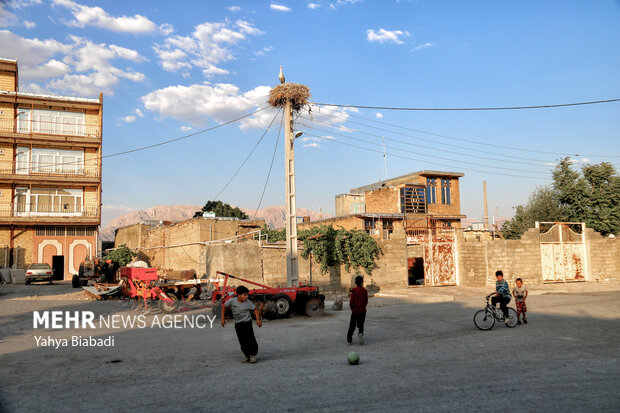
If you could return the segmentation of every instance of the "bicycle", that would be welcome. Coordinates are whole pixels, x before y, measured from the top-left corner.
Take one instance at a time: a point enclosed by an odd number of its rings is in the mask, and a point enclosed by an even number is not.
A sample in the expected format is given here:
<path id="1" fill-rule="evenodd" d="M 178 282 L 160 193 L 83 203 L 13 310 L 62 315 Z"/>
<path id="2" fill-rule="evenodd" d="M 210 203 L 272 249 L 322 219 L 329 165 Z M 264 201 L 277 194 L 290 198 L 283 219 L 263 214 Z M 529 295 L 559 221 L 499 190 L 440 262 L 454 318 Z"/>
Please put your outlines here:
<path id="1" fill-rule="evenodd" d="M 504 317 L 503 312 L 499 309 L 495 308 L 490 302 L 490 297 L 494 295 L 493 293 L 486 296 L 486 305 L 484 309 L 476 312 L 473 321 L 477 328 L 481 330 L 489 330 L 494 326 L 495 321 L 504 322 Z M 510 328 L 514 327 L 517 323 L 518 319 L 516 310 L 512 307 L 508 307 L 508 321 L 505 325 Z"/>

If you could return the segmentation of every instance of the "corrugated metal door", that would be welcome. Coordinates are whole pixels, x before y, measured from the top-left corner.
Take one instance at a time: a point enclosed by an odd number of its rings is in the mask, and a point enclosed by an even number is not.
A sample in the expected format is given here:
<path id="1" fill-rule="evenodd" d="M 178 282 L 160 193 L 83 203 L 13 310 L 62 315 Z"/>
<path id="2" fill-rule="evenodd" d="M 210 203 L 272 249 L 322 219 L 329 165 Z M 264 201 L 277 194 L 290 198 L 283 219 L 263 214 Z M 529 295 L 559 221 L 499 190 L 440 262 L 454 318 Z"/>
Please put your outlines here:
<path id="1" fill-rule="evenodd" d="M 583 236 L 584 224 L 580 223 L 553 223 L 549 229 L 548 225 L 551 223 L 542 223 L 539 227 L 540 231 L 539 239 L 540 243 L 542 272 L 543 281 L 548 282 L 575 281 L 585 281 L 585 243 Z M 581 233 L 575 232 L 580 229 Z"/>

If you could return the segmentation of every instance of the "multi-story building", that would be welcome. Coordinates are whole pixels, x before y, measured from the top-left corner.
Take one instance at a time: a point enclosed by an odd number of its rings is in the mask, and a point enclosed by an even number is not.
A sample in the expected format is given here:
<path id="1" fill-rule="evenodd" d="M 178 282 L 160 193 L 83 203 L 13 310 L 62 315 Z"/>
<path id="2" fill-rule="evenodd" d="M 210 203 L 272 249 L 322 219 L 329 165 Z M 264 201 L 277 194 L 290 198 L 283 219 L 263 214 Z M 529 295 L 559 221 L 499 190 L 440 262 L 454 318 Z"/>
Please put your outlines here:
<path id="1" fill-rule="evenodd" d="M 465 174 L 457 172 L 433 171 L 424 170 L 352 189 L 347 193 L 336 195 L 335 202 L 336 217 L 320 221 L 298 224 L 298 228 L 305 229 L 321 224 L 339 226 L 349 229 L 363 229 L 373 236 L 382 239 L 390 239 L 393 232 L 403 228 L 409 235 L 430 228 L 460 228 L 461 219 L 466 218 L 460 212 L 459 178 Z"/>
<path id="2" fill-rule="evenodd" d="M 70 279 L 72 274 L 77 273 L 80 261 L 97 254 L 97 232 L 101 216 L 102 95 L 95 99 L 42 95 L 18 92 L 18 66 L 16 60 L 0 59 L 0 249 L 3 260 L 0 265 L 21 269 L 34 262 L 46 262 L 54 268 L 55 278 Z"/>

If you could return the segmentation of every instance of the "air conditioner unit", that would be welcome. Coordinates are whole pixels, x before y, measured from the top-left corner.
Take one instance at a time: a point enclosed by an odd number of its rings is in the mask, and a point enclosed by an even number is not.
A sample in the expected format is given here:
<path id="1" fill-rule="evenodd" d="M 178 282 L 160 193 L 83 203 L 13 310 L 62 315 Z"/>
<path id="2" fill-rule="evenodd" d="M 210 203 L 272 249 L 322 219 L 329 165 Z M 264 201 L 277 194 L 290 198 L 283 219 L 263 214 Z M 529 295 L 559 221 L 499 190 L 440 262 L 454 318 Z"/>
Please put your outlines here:
<path id="1" fill-rule="evenodd" d="M 4 155 L 5 150 L 4 149 L 0 149 L 0 155 Z"/>

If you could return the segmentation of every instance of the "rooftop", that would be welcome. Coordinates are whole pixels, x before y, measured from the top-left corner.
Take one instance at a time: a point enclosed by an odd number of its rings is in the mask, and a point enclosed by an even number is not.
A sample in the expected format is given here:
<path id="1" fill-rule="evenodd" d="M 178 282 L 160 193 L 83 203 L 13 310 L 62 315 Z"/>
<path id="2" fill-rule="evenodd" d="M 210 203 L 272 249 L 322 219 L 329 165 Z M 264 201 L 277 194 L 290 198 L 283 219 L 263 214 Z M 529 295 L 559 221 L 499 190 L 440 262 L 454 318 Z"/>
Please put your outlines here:
<path id="1" fill-rule="evenodd" d="M 3 95 L 21 97 L 29 97 L 43 99 L 48 100 L 67 101 L 87 103 L 100 103 L 100 99 L 96 98 L 68 97 L 64 96 L 50 95 L 19 92 L 4 91 L 0 90 L 0 94 Z"/>
<path id="2" fill-rule="evenodd" d="M 371 184 L 355 188 L 350 188 L 350 193 L 355 194 L 361 194 L 367 191 L 374 190 L 394 184 L 396 182 L 402 182 L 402 181 L 410 178 L 412 179 L 419 176 L 431 176 L 454 177 L 463 177 L 465 173 L 457 172 L 442 171 L 426 170 L 423 170 L 381 181 Z"/>

